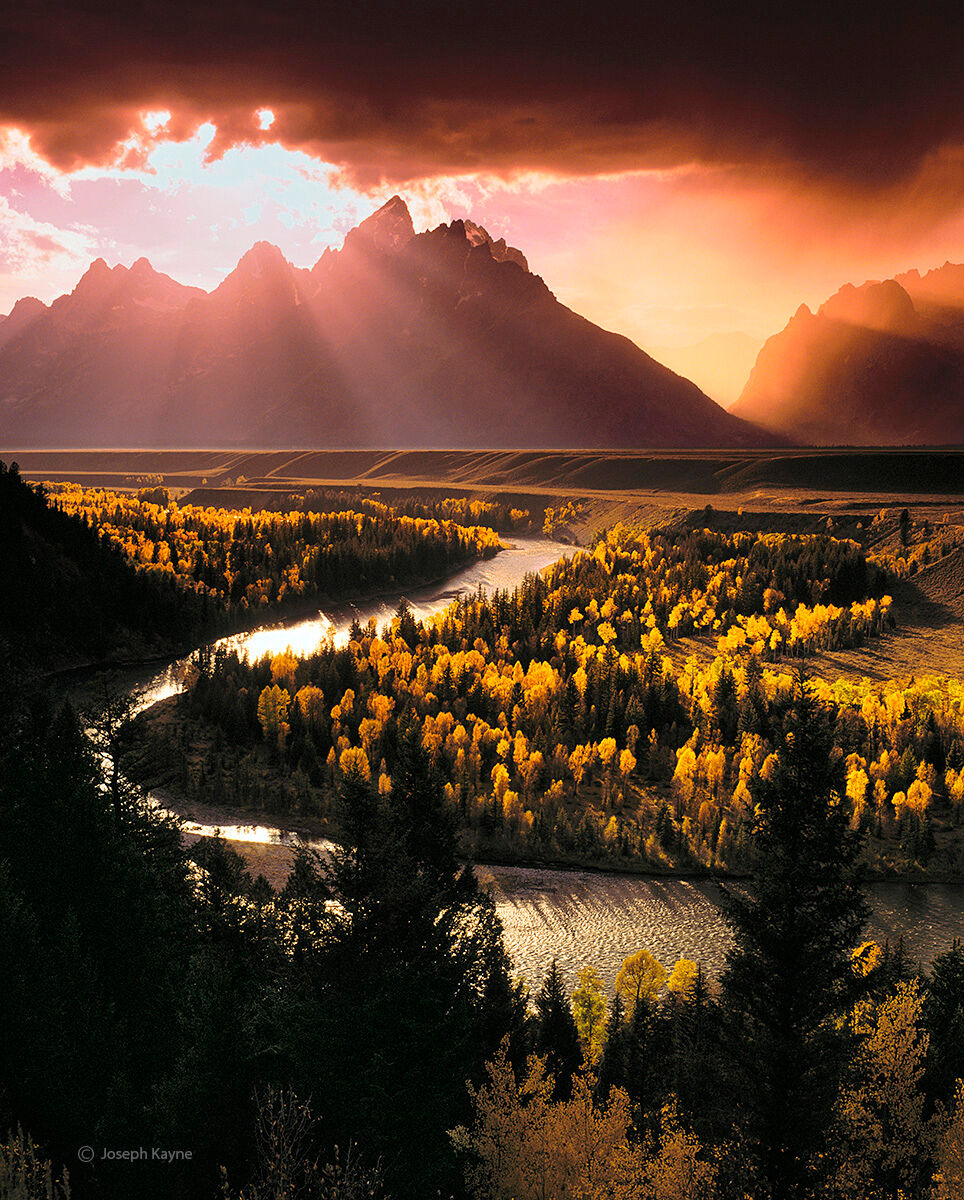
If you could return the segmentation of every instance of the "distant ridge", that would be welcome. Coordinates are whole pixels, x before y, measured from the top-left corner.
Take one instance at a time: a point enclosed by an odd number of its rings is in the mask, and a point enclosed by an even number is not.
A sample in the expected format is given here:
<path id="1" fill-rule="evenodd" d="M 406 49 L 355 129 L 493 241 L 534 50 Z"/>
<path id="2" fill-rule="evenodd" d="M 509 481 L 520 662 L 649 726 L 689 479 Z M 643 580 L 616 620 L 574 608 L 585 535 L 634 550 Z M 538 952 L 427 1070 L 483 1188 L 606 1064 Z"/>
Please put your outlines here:
<path id="1" fill-rule="evenodd" d="M 292 446 L 343 448 L 391 444 L 415 447 L 736 447 L 777 444 L 779 440 L 722 410 L 693 384 L 662 366 L 627 339 L 603 330 L 559 304 L 519 251 L 472 222 L 459 220 L 416 234 L 407 205 L 397 195 L 348 234 L 340 251 L 327 250 L 311 269 L 296 269 L 273 244 L 258 242 L 212 293 L 182 286 L 141 259 L 129 268 L 94 262 L 72 292 L 48 306 L 23 300 L 0 325 L 0 437 L 6 446 Z"/>
<path id="2" fill-rule="evenodd" d="M 915 270 L 885 281 L 844 286 L 814 313 L 802 304 L 783 331 L 768 340 L 761 351 L 745 388 L 731 412 L 796 440 L 819 445 L 944 445 L 964 443 L 964 265 L 947 264 L 922 276 Z"/>

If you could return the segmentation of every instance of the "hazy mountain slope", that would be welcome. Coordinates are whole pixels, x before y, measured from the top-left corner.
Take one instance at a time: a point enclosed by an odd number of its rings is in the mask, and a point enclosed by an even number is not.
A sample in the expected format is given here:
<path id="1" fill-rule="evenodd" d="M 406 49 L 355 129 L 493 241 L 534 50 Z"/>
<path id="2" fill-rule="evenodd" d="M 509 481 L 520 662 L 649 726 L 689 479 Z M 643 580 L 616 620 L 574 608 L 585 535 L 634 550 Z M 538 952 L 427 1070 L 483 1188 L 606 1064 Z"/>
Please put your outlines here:
<path id="1" fill-rule="evenodd" d="M 819 444 L 943 444 L 964 442 L 964 268 L 949 264 L 922 277 L 916 271 L 892 280 L 842 288 L 814 314 L 802 305 L 783 331 L 768 340 L 761 351 L 746 386 L 732 413 L 803 441 Z"/>
<path id="2" fill-rule="evenodd" d="M 773 437 L 729 415 L 691 383 L 663 367 L 626 339 L 600 329 L 559 304 L 519 251 L 462 220 L 416 235 L 405 203 L 396 197 L 347 235 L 342 251 L 327 251 L 310 271 L 292 268 L 278 248 L 259 242 L 211 294 L 182 287 L 141 261 L 128 270 L 95 262 L 73 293 L 39 312 L 34 304 L 18 317 L 18 306 L 0 326 L 0 425 L 7 445 L 48 445 L 479 446 L 741 446 L 773 443 Z M 8 338 L 7 326 L 17 318 L 22 331 Z"/>
<path id="3" fill-rule="evenodd" d="M 8 337 L 7 328 L 25 301 L 19 303 L 0 329 L 0 424 L 9 442 L 75 445 L 116 443 L 121 436 L 133 444 L 151 444 L 162 435 L 163 398 L 169 394 L 181 316 L 193 299 L 205 296 L 200 289 L 186 287 L 153 270 L 145 258 L 128 268 L 118 265 L 111 270 L 101 258 L 92 265 L 72 292 L 55 300 L 49 308 L 29 309 L 20 329 Z"/>

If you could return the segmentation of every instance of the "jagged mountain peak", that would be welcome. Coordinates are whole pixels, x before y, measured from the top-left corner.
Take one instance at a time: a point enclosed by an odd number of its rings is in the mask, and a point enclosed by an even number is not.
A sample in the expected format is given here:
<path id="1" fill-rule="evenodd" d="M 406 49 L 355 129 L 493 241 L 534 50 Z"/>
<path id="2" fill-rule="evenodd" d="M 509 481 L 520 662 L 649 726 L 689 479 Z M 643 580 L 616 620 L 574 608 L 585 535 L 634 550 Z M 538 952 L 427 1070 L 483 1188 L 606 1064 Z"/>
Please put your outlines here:
<path id="1" fill-rule="evenodd" d="M 11 320 L 18 316 L 22 317 L 38 315 L 47 309 L 46 305 L 36 297 L 29 296 L 20 299 L 15 304 L 9 315 L 4 319 Z"/>
<path id="2" fill-rule="evenodd" d="M 280 248 L 275 244 L 262 240 L 257 242 L 239 259 L 235 272 L 240 272 L 248 274 L 259 275 L 268 270 L 283 268 L 290 266 Z"/>
<path id="3" fill-rule="evenodd" d="M 349 251 L 353 248 L 374 249 L 384 253 L 398 250 L 415 236 L 414 225 L 406 202 L 396 194 L 377 210 L 347 234 L 343 248 Z"/>
<path id="4" fill-rule="evenodd" d="M 90 265 L 73 290 L 72 296 L 87 300 L 97 299 L 107 295 L 114 287 L 119 277 L 127 274 L 127 269 L 119 264 L 111 269 L 103 257 L 97 257 Z"/>
<path id="5" fill-rule="evenodd" d="M 395 194 L 376 211 L 375 216 L 381 214 L 394 213 L 408 215 L 410 218 L 410 213 L 407 204 L 401 196 Z"/>
<path id="6" fill-rule="evenodd" d="M 242 255 L 233 271 L 228 274 L 209 296 L 216 301 L 226 301 L 231 305 L 242 300 L 246 303 L 252 303 L 269 292 L 276 295 L 291 293 L 292 298 L 297 290 L 295 270 L 288 261 L 279 247 L 266 241 L 259 241 Z"/>
<path id="7" fill-rule="evenodd" d="M 955 308 L 964 308 L 964 264 L 957 264 L 947 261 L 944 265 L 922 273 L 915 269 L 894 278 L 907 290 L 916 303 L 922 302 L 928 305 Z"/>
<path id="8" fill-rule="evenodd" d="M 23 333 L 39 318 L 48 311 L 47 306 L 36 297 L 25 297 L 17 301 L 10 313 L 0 321 L 0 347 L 5 346 Z"/>
<path id="9" fill-rule="evenodd" d="M 168 275 L 156 271 L 146 257 L 140 257 L 130 268 L 120 263 L 111 268 L 102 257 L 94 260 L 71 294 L 56 299 L 51 307 L 52 313 L 71 314 L 70 319 L 85 319 L 99 310 L 107 309 L 115 313 L 137 309 L 158 312 L 174 311 L 184 306 L 192 299 L 204 294 L 201 289 L 180 284 Z"/>
<path id="10" fill-rule="evenodd" d="M 346 447 L 393 440 L 411 446 L 684 446 L 769 444 L 773 439 L 720 409 L 693 384 L 662 367 L 626 338 L 604 331 L 560 304 L 520 254 L 472 221 L 456 220 L 417 235 L 403 198 L 394 196 L 347 235 L 343 249 L 325 253 L 311 272 L 296 270 L 277 246 L 263 241 L 252 246 L 214 292 L 183 288 L 140 259 L 131 268 L 92 264 L 82 284 L 0 353 L 0 385 L 7 435 L 22 444 L 103 445 L 290 445 Z"/>
<path id="11" fill-rule="evenodd" d="M 529 271 L 529 265 L 524 254 L 513 246 L 507 245 L 505 238 L 499 238 L 497 242 L 487 230 L 466 218 L 462 223 L 465 228 L 465 235 L 473 246 L 489 246 L 489 251 L 496 262 L 513 262 L 524 271 Z"/>

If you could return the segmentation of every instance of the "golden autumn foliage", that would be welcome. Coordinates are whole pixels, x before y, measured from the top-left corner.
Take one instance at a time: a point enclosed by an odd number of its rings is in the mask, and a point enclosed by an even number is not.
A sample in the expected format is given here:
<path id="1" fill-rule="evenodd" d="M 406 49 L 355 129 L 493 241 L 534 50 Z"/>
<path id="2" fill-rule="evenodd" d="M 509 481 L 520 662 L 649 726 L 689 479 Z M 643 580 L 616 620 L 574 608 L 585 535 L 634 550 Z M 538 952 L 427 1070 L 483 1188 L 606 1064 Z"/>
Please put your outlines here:
<path id="1" fill-rule="evenodd" d="M 578 984 L 572 995 L 572 1006 L 578 1032 L 587 1052 L 591 1058 L 597 1055 L 602 1046 L 607 1008 L 607 1003 L 604 985 L 595 967 L 587 964 L 577 974 Z"/>
<path id="2" fill-rule="evenodd" d="M 964 1194 L 964 1081 L 958 1081 L 953 1108 L 940 1133 L 937 1148 L 937 1168 L 933 1180 L 934 1187 L 932 1200 L 959 1200 Z"/>
<path id="3" fill-rule="evenodd" d="M 779 653 L 755 653 L 748 640 L 710 661 L 695 653 L 683 658 L 679 640 L 687 630 L 707 638 L 758 631 L 750 619 L 799 611 L 803 591 L 815 599 L 861 576 L 864 565 L 856 544 L 818 538 L 693 533 L 686 556 L 663 535 L 616 528 L 600 540 L 593 555 L 577 554 L 501 597 L 465 596 L 429 621 L 412 624 L 403 638 L 398 616 L 383 629 L 363 630 L 345 651 L 323 646 L 317 659 L 271 663 L 272 678 L 295 696 L 308 685 L 323 691 L 328 726 L 317 699 L 306 722 L 316 743 L 305 762 L 356 746 L 377 764 L 391 745 L 394 721 L 417 719 L 425 746 L 445 781 L 469 854 L 500 853 L 570 861 L 618 860 L 665 869 L 745 870 L 750 860 L 754 789 L 774 771 L 778 759 L 768 731 L 793 692 L 795 673 Z M 851 827 L 874 838 L 871 864 L 885 870 L 924 871 L 933 852 L 933 820 L 952 825 L 963 816 L 964 773 L 950 750 L 964 739 L 964 682 L 920 675 L 910 680 L 810 680 L 807 687 L 817 700 L 836 709 L 846 773 L 845 800 Z M 860 625 L 849 608 L 837 632 L 849 639 Z M 671 633 L 668 618 L 684 602 L 688 617 Z M 297 729 L 291 765 L 302 756 Z M 739 613 L 739 605 L 759 604 L 757 613 Z M 664 635 L 678 641 L 670 658 Z M 328 682 L 335 669 L 342 687 Z"/>
<path id="4" fill-rule="evenodd" d="M 900 984 L 895 993 L 880 1004 L 867 1035 L 858 1049 L 855 1083 L 844 1090 L 838 1102 L 839 1158 L 835 1182 L 840 1196 L 862 1200 L 886 1200 L 901 1193 L 915 1195 L 919 1163 L 934 1143 L 934 1123 L 925 1119 L 925 1097 L 921 1087 L 928 1037 L 920 1022 L 922 1001 L 917 980 Z"/>
<path id="5" fill-rule="evenodd" d="M 655 1003 L 666 982 L 666 971 L 650 952 L 644 948 L 627 957 L 623 962 L 615 980 L 615 991 L 623 1000 L 627 1016 L 631 1017 L 636 1006 L 642 999 L 649 1004 Z"/>
<path id="6" fill-rule="evenodd" d="M 290 729 L 287 721 L 290 698 L 289 692 L 276 684 L 264 689 L 259 697 L 257 712 L 265 740 L 270 744 L 277 743 L 279 748 L 283 746 L 284 740 Z"/>
<path id="7" fill-rule="evenodd" d="M 51 500 L 65 512 L 84 519 L 141 570 L 170 576 L 178 585 L 213 601 L 222 612 L 248 612 L 308 596 L 353 594 L 362 586 L 395 581 L 395 572 L 409 561 L 411 578 L 444 570 L 473 557 L 489 557 L 502 547 L 498 534 L 483 524 L 461 525 L 449 515 L 439 519 L 397 514 L 393 508 L 375 501 L 361 501 L 359 512 L 348 509 L 336 512 L 291 511 L 286 513 L 178 504 L 163 487 L 130 494 L 66 483 L 47 483 Z M 478 521 L 494 509 L 484 501 L 455 500 L 436 504 L 437 511 Z"/>
<path id="8" fill-rule="evenodd" d="M 469 1088 L 475 1110 L 472 1127 L 460 1127 L 451 1134 L 456 1149 L 463 1155 L 467 1188 L 472 1200 L 713 1200 L 717 1168 L 706 1157 L 696 1136 L 682 1128 L 672 1103 L 663 1109 L 659 1134 L 651 1145 L 642 1146 L 630 1139 L 632 1116 L 629 1096 L 620 1088 L 613 1088 L 604 1106 L 593 1099 L 593 1079 L 585 1073 L 575 1076 L 571 1100 L 552 1101 L 552 1087 L 542 1059 L 530 1058 L 524 1081 L 518 1085 L 504 1046 L 488 1066 L 486 1082 L 477 1090 Z"/>
<path id="9" fill-rule="evenodd" d="M 667 990 L 672 994 L 684 996 L 690 993 L 696 985 L 700 972 L 699 965 L 691 960 L 681 957 L 675 964 L 666 981 Z"/>
<path id="10" fill-rule="evenodd" d="M 371 779 L 371 770 L 369 760 L 363 749 L 350 747 L 343 750 L 339 758 L 339 766 L 343 775 L 347 776 L 356 775 L 366 781 Z M 390 790 L 390 781 L 387 790 Z"/>

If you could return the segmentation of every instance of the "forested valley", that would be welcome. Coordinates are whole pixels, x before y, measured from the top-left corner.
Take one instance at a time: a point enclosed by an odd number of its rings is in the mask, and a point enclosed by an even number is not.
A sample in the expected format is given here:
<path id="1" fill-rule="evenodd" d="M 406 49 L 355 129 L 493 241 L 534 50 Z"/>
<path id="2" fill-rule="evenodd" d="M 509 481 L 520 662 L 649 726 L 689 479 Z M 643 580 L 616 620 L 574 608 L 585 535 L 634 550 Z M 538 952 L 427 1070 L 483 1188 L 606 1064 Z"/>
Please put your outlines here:
<path id="1" fill-rule="evenodd" d="M 333 799 L 346 769 L 357 769 L 386 795 L 392 786 L 399 726 L 418 723 L 423 745 L 441 772 L 463 853 L 485 859 L 597 863 L 661 871 L 751 871 L 754 863 L 752 787 L 774 769 L 781 721 L 810 656 L 824 648 L 859 646 L 893 624 L 885 575 L 855 543 L 826 535 L 784 536 L 699 530 L 675 534 L 615 527 L 588 552 L 578 552 L 508 594 L 465 596 L 434 620 L 417 623 L 403 605 L 388 629 L 354 627 L 347 646 L 328 642 L 302 660 L 286 652 L 251 663 L 234 653 L 198 653 L 184 695 L 142 718 L 128 762 L 133 772 L 202 802 L 315 818 L 337 838 L 340 829 Z M 835 710 L 833 756 L 842 763 L 848 824 L 867 834 L 862 860 L 877 875 L 960 877 L 964 869 L 960 829 L 964 791 L 964 684 L 952 678 L 925 675 L 882 683 L 812 678 L 810 690 Z M 698 658 L 690 635 L 702 635 L 713 651 Z"/>
<path id="2" fill-rule="evenodd" d="M 385 628 L 358 625 L 303 659 L 287 651 L 254 661 L 207 647 L 194 654 L 184 691 L 95 745 L 80 714 L 31 670 L 20 628 L 40 643 L 61 629 L 85 655 L 171 649 L 167 638 L 265 616 L 354 580 L 417 576 L 497 551 L 499 538 L 485 522 L 524 519 L 465 505 L 402 513 L 375 500 L 325 512 L 256 513 L 181 505 L 152 488 L 141 495 L 27 487 L 14 468 L 0 473 L 3 547 L 24 594 L 4 597 L 5 654 L 0 670 L 0 1196 L 14 1200 L 102 1200 L 180 1196 L 193 1200 L 898 1200 L 959 1200 L 964 1186 L 964 947 L 954 942 L 925 969 L 898 944 L 869 941 L 863 883 L 873 874 L 960 876 L 964 753 L 964 684 L 946 676 L 856 683 L 808 672 L 822 651 L 872 644 L 893 628 L 895 566 L 832 534 L 619 525 L 510 592 L 466 595 L 422 622 L 403 603 Z M 497 857 L 743 877 L 723 887 L 732 948 L 718 976 L 686 958 L 662 963 L 642 944 L 610 979 L 585 962 L 571 991 L 557 965 L 529 988 L 514 975 L 492 895 L 471 864 Z M 188 799 L 308 818 L 337 842 L 330 854 L 298 846 L 287 881 L 274 887 L 220 838 L 189 839 L 129 778 L 164 779 Z"/>
<path id="3" fill-rule="evenodd" d="M 71 711 L 4 687 L 0 731 L 0 908 L 4 1019 L 0 1041 L 0 1116 L 11 1133 L 0 1149 L 0 1185 L 11 1198 L 220 1196 L 233 1200 L 450 1196 L 507 1200 L 626 1200 L 959 1197 L 964 1174 L 964 950 L 955 943 L 922 975 L 897 947 L 867 943 L 857 861 L 862 837 L 842 803 L 845 763 L 833 753 L 835 712 L 811 690 L 795 684 L 779 717 L 779 744 L 771 771 L 750 780 L 758 852 L 752 889 L 732 892 L 726 908 L 736 941 L 722 978 L 707 978 L 695 961 L 663 966 L 642 946 L 609 981 L 587 965 L 570 997 L 555 967 L 531 997 L 512 978 L 493 904 L 457 851 L 454 813 L 418 723 L 400 726 L 391 788 L 379 790 L 357 761 L 345 763 L 337 789 L 344 845 L 325 861 L 303 849 L 283 890 L 249 876 L 240 857 L 215 838 L 184 848 L 176 826 L 127 785 L 112 786 Z M 158 1165 L 141 1146 L 188 1155 Z"/>

